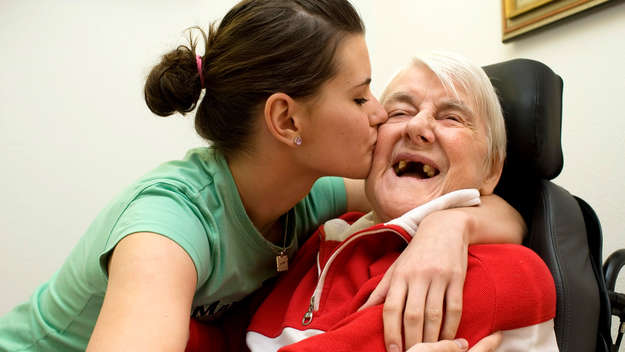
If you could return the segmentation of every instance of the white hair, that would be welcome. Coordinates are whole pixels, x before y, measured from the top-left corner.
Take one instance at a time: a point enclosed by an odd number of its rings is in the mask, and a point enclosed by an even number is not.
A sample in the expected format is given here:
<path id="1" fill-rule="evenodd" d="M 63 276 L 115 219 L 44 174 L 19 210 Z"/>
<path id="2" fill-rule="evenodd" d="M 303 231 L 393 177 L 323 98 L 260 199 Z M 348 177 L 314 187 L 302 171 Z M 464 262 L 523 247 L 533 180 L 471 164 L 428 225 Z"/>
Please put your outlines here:
<path id="1" fill-rule="evenodd" d="M 412 67 L 422 64 L 429 68 L 438 78 L 445 88 L 459 98 L 458 91 L 464 92 L 466 96 L 472 99 L 478 113 L 485 119 L 487 132 L 488 148 L 486 166 L 489 171 L 497 166 L 502 167 L 506 154 L 506 133 L 502 110 L 496 92 L 484 70 L 461 55 L 445 52 L 434 52 L 427 55 L 413 58 L 408 67 Z"/>

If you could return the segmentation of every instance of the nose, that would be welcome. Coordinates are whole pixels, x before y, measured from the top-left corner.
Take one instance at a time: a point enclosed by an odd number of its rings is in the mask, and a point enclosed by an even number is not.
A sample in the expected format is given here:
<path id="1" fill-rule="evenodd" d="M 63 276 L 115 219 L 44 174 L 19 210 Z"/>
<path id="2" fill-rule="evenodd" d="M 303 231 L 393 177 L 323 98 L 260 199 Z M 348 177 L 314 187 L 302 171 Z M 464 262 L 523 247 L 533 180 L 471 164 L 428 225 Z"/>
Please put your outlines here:
<path id="1" fill-rule="evenodd" d="M 408 120 L 405 127 L 405 133 L 410 140 L 417 145 L 430 144 L 435 141 L 435 134 L 433 128 L 433 122 L 434 118 L 426 111 L 420 111 L 420 112 Z"/>
<path id="2" fill-rule="evenodd" d="M 375 97 L 373 97 L 371 102 L 372 110 L 369 115 L 369 122 L 372 127 L 376 127 L 384 122 L 388 119 L 388 115 L 383 107 Z"/>

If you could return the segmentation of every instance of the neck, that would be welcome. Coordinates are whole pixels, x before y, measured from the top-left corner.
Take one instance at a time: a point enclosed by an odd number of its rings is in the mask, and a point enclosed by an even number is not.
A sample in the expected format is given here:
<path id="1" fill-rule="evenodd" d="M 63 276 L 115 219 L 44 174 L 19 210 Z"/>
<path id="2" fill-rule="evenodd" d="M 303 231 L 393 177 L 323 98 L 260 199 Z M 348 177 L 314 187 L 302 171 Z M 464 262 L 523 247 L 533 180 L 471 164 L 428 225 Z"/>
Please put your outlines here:
<path id="1" fill-rule="evenodd" d="M 268 148 L 255 148 L 255 150 L 262 150 L 262 152 L 254 152 L 250 154 L 240 153 L 228 159 L 228 163 L 239 193 L 247 214 L 255 226 L 264 236 L 270 240 L 271 235 L 279 226 L 278 221 L 280 217 L 293 207 L 308 194 L 313 184 L 318 177 L 312 175 L 308 175 L 300 170 L 290 157 L 288 150 L 272 150 L 268 153 Z"/>

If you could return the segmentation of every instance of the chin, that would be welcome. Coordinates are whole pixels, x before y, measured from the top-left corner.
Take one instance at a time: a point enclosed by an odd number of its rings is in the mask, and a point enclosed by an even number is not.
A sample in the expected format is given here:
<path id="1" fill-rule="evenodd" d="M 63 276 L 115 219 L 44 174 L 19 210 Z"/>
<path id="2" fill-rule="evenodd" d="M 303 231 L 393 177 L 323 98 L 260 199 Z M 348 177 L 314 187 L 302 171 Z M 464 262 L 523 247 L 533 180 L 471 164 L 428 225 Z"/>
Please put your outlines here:
<path id="1" fill-rule="evenodd" d="M 406 194 L 401 194 L 398 192 L 385 192 L 381 189 L 373 190 L 373 197 L 370 196 L 368 191 L 368 197 L 371 201 L 374 210 L 380 219 L 385 222 L 398 217 L 422 204 L 420 201 L 416 201 L 418 197 L 406 197 Z"/>
<path id="2" fill-rule="evenodd" d="M 367 196 L 371 201 L 378 216 L 384 221 L 399 217 L 407 212 L 440 196 L 444 193 L 433 180 L 419 180 L 394 177 L 384 180 L 379 180 L 375 183 L 376 187 L 367 188 Z"/>
<path id="3" fill-rule="evenodd" d="M 353 179 L 359 179 L 361 180 L 366 178 L 368 174 L 368 169 L 363 168 L 362 170 L 353 170 L 349 172 L 342 175 L 342 177 Z"/>

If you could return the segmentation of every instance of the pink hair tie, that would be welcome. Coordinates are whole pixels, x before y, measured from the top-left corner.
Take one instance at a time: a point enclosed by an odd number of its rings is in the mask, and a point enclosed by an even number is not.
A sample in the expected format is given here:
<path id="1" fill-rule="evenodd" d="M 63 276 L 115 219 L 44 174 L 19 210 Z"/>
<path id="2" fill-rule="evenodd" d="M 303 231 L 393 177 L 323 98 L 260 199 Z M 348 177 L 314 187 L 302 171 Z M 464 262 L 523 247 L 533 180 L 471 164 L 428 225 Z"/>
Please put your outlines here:
<path id="1" fill-rule="evenodd" d="M 202 69 L 202 59 L 200 55 L 196 55 L 196 60 L 197 68 L 199 75 L 202 89 L 203 87 L 204 89 L 204 79 Z"/>

